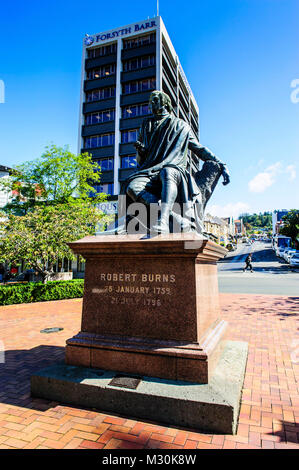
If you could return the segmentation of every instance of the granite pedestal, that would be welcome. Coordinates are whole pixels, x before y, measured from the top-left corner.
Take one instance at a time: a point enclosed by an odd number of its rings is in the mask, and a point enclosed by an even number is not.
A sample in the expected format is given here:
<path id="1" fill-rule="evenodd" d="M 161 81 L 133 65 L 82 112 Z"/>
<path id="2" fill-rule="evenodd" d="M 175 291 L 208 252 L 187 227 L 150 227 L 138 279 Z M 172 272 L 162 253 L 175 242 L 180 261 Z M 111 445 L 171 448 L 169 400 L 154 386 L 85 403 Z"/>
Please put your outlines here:
<path id="1" fill-rule="evenodd" d="M 143 235 L 114 235 L 87 237 L 69 244 L 73 251 L 86 259 L 85 279 L 81 331 L 67 341 L 65 363 L 39 372 L 31 378 L 32 395 L 115 412 L 135 417 L 155 419 L 174 424 L 221 432 L 235 433 L 247 355 L 247 344 L 227 341 L 226 334 L 229 330 L 220 313 L 216 261 L 225 255 L 226 250 L 215 243 L 192 233 L 161 235 L 148 239 Z M 113 378 L 119 374 L 120 386 L 114 386 Z M 137 382 L 134 392 L 125 383 Z M 96 380 L 92 382 L 85 381 L 89 377 Z"/>
<path id="2" fill-rule="evenodd" d="M 81 331 L 75 336 L 67 341 L 66 352 L 66 364 L 120 371 L 174 380 L 183 380 L 207 384 L 220 352 L 220 341 L 227 325 L 220 317 L 216 261 L 225 254 L 225 250 L 215 243 L 194 234 L 171 234 L 149 238 L 139 235 L 88 237 L 70 244 L 72 250 L 86 259 L 85 282 Z"/>

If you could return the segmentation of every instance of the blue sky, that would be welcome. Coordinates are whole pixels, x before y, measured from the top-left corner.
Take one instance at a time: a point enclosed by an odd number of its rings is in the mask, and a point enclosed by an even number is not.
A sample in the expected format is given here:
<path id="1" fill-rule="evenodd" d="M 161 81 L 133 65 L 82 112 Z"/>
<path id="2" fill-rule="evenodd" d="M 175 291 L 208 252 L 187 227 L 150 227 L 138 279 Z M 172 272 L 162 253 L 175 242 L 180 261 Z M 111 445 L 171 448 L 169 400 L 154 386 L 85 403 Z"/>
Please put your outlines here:
<path id="1" fill-rule="evenodd" d="M 246 211 L 253 212 L 283 208 L 299 208 L 298 156 L 299 152 L 299 34 L 298 28 L 299 0 L 200 0 L 194 1 L 160 0 L 160 12 L 199 105 L 200 113 L 201 143 L 207 146 L 221 159 L 226 162 L 231 174 L 231 185 L 224 187 L 219 184 L 208 207 L 209 212 L 224 216 Z M 75 153 L 77 149 L 81 54 L 82 36 L 96 33 L 145 19 L 156 15 L 156 0 L 144 1 L 85 2 L 74 0 L 17 1 L 2 3 L 0 26 L 0 79 L 5 83 L 5 102 L 0 104 L 0 164 L 11 166 L 40 156 L 45 146 L 52 142 L 58 145 L 68 144 Z"/>

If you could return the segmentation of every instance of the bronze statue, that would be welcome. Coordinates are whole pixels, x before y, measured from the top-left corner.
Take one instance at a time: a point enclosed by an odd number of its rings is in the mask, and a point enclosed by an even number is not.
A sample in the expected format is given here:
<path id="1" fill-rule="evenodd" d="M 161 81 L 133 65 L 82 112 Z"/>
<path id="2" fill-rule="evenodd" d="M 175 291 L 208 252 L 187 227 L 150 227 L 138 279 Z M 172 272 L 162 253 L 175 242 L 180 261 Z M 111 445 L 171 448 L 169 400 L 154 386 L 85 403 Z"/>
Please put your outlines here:
<path id="1" fill-rule="evenodd" d="M 149 102 L 153 115 L 144 119 L 135 145 L 137 152 L 137 171 L 128 178 L 123 185 L 121 193 L 127 195 L 127 207 L 132 201 L 143 203 L 148 207 L 152 204 L 160 204 L 160 216 L 154 225 L 148 229 L 157 233 L 165 233 L 175 231 L 195 231 L 199 233 L 203 233 L 203 220 L 205 207 L 221 175 L 223 176 L 223 185 L 228 184 L 230 180 L 227 168 L 212 152 L 199 143 L 188 123 L 173 115 L 170 97 L 162 91 L 155 91 L 151 94 Z M 131 219 L 127 215 L 125 226 L 118 228 L 117 233 L 126 233 L 126 224 Z M 198 158 L 192 160 L 189 150 Z M 204 162 L 201 170 L 199 166 L 200 159 Z M 180 211 L 174 209 L 174 207 L 184 208 Z"/>

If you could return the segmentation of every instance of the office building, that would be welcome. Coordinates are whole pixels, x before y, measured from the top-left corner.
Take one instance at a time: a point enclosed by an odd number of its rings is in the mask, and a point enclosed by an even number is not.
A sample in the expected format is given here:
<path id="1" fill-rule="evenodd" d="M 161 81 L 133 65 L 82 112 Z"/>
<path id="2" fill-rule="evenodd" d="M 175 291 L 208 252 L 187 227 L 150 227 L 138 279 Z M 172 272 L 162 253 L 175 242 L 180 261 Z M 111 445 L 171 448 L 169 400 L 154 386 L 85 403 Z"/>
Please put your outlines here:
<path id="1" fill-rule="evenodd" d="M 119 193 L 122 182 L 136 169 L 136 151 L 133 144 L 137 138 L 139 128 L 144 117 L 151 113 L 147 104 L 151 93 L 155 89 L 165 91 L 171 98 L 174 114 L 189 123 L 196 136 L 199 136 L 199 116 L 198 107 L 161 17 L 154 18 L 85 37 L 83 43 L 81 89 L 78 152 L 88 151 L 100 165 L 102 170 L 101 183 L 96 187 L 97 191 L 109 193 L 114 200 Z"/>

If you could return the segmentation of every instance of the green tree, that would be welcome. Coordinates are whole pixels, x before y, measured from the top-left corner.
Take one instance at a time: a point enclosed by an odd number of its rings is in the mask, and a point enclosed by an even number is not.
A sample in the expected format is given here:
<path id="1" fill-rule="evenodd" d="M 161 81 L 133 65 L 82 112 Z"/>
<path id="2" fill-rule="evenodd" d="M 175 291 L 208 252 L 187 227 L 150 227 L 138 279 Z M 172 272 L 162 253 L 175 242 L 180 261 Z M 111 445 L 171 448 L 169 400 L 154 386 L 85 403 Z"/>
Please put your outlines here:
<path id="1" fill-rule="evenodd" d="M 293 243 L 294 242 L 298 239 L 299 235 L 299 210 L 293 209 L 292 208 L 283 218 L 284 225 L 281 227 L 280 232 L 281 234 L 292 238 Z"/>
<path id="2" fill-rule="evenodd" d="M 96 193 L 93 185 L 99 182 L 101 174 L 100 167 L 92 160 L 92 156 L 87 153 L 77 155 L 70 152 L 67 147 L 62 148 L 52 145 L 45 148 L 45 151 L 41 157 L 31 161 L 26 162 L 13 168 L 10 178 L 6 179 L 2 178 L 0 182 L 0 189 L 12 192 L 12 200 L 3 210 L 8 213 L 13 213 L 17 215 L 23 215 L 36 206 L 41 206 L 79 202 L 89 200 L 91 195 L 95 204 L 106 200 L 106 195 L 102 193 Z"/>
<path id="3" fill-rule="evenodd" d="M 67 243 L 95 233 L 99 224 L 104 225 L 109 222 L 109 217 L 105 216 L 97 207 L 98 203 L 106 201 L 107 197 L 104 193 L 97 193 L 92 186 L 100 181 L 100 167 L 92 161 L 92 157 L 87 153 L 76 155 L 72 154 L 67 148 L 52 146 L 48 147 L 42 157 L 15 167 L 8 181 L 2 183 L 2 187 L 9 191 L 14 191 L 12 201 L 5 207 L 0 219 L 0 261 L 18 265 L 22 261 L 41 274 L 44 283 L 54 275 L 54 266 L 58 260 L 63 258 L 74 259 L 74 255 L 69 248 Z"/>
<path id="4" fill-rule="evenodd" d="M 0 220 L 0 262 L 8 261 L 12 264 L 17 265 L 23 260 L 29 268 L 32 268 L 40 274 L 44 283 L 51 279 L 54 274 L 54 267 L 58 259 L 67 258 L 73 260 L 76 258 L 68 246 L 68 242 L 77 240 L 87 235 L 94 235 L 98 223 L 104 221 L 105 217 L 95 206 L 86 201 L 79 204 L 59 204 L 51 206 L 40 206 L 28 211 L 25 215 L 21 216 L 10 214 Z"/>
<path id="5" fill-rule="evenodd" d="M 245 224 L 245 227 L 247 223 L 251 225 L 253 229 L 254 228 L 257 229 L 261 228 L 270 229 L 272 225 L 272 213 L 270 212 L 265 212 L 262 214 L 263 213 L 255 214 L 257 213 L 251 214 L 244 213 L 239 217 L 243 219 L 244 226 Z"/>

